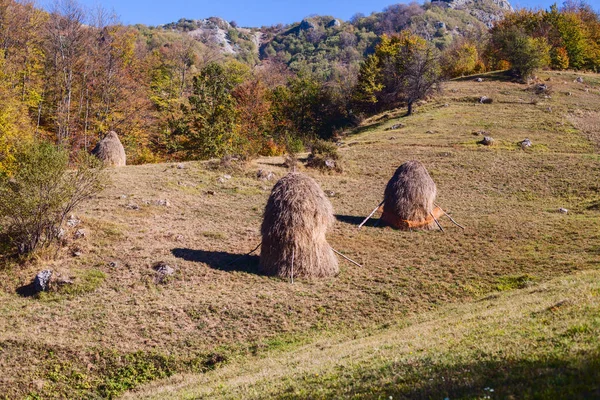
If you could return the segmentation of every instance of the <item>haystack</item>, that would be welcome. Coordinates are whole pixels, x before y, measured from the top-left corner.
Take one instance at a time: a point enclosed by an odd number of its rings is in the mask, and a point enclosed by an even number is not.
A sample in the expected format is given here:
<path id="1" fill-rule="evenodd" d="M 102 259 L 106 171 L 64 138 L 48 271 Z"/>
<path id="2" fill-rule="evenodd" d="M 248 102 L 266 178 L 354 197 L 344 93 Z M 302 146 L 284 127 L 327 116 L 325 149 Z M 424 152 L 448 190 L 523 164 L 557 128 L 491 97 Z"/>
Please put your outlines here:
<path id="1" fill-rule="evenodd" d="M 435 221 L 443 212 L 439 207 L 435 207 L 434 203 L 437 193 L 436 185 L 423 165 L 417 161 L 408 161 L 400 166 L 388 183 L 385 190 L 382 220 L 389 225 L 401 230 L 420 229 L 425 230 L 436 229 L 437 225 Z"/>
<path id="2" fill-rule="evenodd" d="M 98 142 L 94 149 L 92 150 L 92 154 L 101 160 L 102 160 L 105 165 L 110 166 L 118 167 L 126 165 L 126 156 L 123 145 L 121 143 L 117 135 L 114 131 L 110 131 L 102 140 Z"/>
<path id="3" fill-rule="evenodd" d="M 337 275 L 339 271 L 337 259 L 325 236 L 328 227 L 332 226 L 335 220 L 332 206 L 319 186 L 312 178 L 300 173 L 290 173 L 278 181 L 273 188 L 265 209 L 261 232 L 263 237 L 260 260 L 260 268 L 263 273 L 287 278 L 300 277 L 325 277 Z"/>

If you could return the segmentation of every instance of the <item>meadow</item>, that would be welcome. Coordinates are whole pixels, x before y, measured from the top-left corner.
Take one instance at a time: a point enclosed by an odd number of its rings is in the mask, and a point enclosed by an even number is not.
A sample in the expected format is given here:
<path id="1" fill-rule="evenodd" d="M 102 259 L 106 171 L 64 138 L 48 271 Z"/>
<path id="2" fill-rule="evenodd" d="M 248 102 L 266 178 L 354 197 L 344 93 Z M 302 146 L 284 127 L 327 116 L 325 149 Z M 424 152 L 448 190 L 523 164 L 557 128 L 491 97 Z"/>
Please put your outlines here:
<path id="1" fill-rule="evenodd" d="M 445 83 L 443 93 L 417 106 L 415 114 L 406 118 L 402 109 L 374 116 L 344 137 L 339 148 L 345 172 L 326 174 L 300 167 L 318 181 L 334 205 L 337 221 L 327 240 L 336 249 L 360 263 L 361 267 L 340 260 L 341 273 L 332 279 L 287 281 L 257 273 L 258 255 L 239 258 L 259 245 L 263 209 L 274 181 L 257 180 L 257 170 L 271 170 L 278 179 L 288 172 L 281 157 L 261 158 L 245 163 L 196 162 L 131 166 L 110 170 L 111 185 L 76 214 L 79 223 L 68 231 L 65 246 L 56 254 L 43 254 L 24 265 L 8 264 L 0 273 L 0 398 L 96 398 L 121 396 L 132 398 L 461 398 L 600 398 L 600 74 L 543 71 L 537 78 L 549 88 L 542 92 L 493 73 Z M 386 183 L 400 164 L 413 158 L 424 163 L 438 187 L 438 204 L 467 229 L 461 230 L 442 217 L 445 231 L 403 232 L 376 225 L 377 216 L 359 231 L 356 227 L 382 199 Z M 39 270 L 49 268 L 75 281 L 56 292 L 29 297 L 19 294 Z M 163 280 L 151 267 L 162 260 L 176 270 Z M 482 146 L 482 131 L 496 140 L 493 146 Z M 534 145 L 524 150 L 518 143 L 528 137 Z M 480 104 L 480 96 L 492 97 L 492 104 Z M 85 236 L 75 239 L 75 230 L 84 230 Z"/>

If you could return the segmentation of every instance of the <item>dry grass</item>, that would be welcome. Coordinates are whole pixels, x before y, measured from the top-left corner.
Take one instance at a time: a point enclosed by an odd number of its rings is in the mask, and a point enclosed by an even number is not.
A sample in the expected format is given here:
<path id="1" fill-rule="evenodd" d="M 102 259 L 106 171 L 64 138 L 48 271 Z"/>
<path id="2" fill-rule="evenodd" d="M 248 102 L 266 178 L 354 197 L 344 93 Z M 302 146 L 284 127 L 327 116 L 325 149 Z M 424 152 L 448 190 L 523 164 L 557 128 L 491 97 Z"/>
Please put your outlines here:
<path id="1" fill-rule="evenodd" d="M 317 278 L 337 276 L 339 270 L 337 258 L 326 239 L 326 232 L 335 222 L 333 207 L 317 183 L 309 176 L 299 173 L 290 173 L 279 180 L 274 187 L 268 199 L 261 228 L 262 240 L 260 260 L 260 271 L 270 275 L 274 275 L 293 281 L 294 277 Z"/>
<path id="2" fill-rule="evenodd" d="M 126 156 L 124 148 L 117 135 L 114 131 L 110 131 L 102 140 L 100 140 L 92 151 L 92 154 L 102 160 L 105 165 L 113 167 L 121 167 L 126 165 Z"/>
<path id="3" fill-rule="evenodd" d="M 431 230 L 435 228 L 436 224 L 433 219 L 434 204 L 437 193 L 437 188 L 423 164 L 416 160 L 412 160 L 404 163 L 398 168 L 388 183 L 384 193 L 384 201 L 382 218 L 388 225 L 406 230 L 411 230 L 411 223 L 418 223 L 417 229 Z"/>
<path id="4" fill-rule="evenodd" d="M 599 76 L 585 75 L 591 89 L 586 93 L 570 74 L 552 74 L 553 96 L 533 104 L 524 86 L 505 82 L 450 82 L 443 98 L 419 108 L 414 116 L 380 121 L 349 137 L 340 151 L 346 163 L 344 175 L 325 175 L 309 172 L 331 198 L 338 220 L 327 238 L 331 245 L 364 265 L 364 269 L 343 262 L 337 278 L 290 282 L 258 273 L 258 257 L 249 257 L 225 266 L 260 243 L 260 224 L 272 183 L 256 180 L 255 170 L 268 168 L 281 177 L 287 172 L 280 159 L 261 159 L 219 181 L 224 172 L 212 170 L 202 163 L 187 163 L 182 170 L 166 164 L 123 167 L 112 172 L 113 185 L 78 215 L 89 234 L 81 240 L 70 237 L 67 250 L 75 246 L 83 249 L 80 258 L 65 249 L 56 261 L 34 260 L 23 266 L 7 265 L 0 273 L 0 392 L 11 398 L 33 393 L 49 397 L 88 397 L 93 393 L 114 394 L 143 382 L 180 371 L 196 371 L 219 362 L 221 354 L 244 354 L 251 348 L 259 352 L 277 338 L 342 330 L 363 330 L 423 313 L 447 304 L 467 302 L 497 290 L 503 278 L 527 275 L 537 282 L 599 267 L 600 213 L 592 205 L 599 201 L 600 157 L 590 139 L 565 118 L 569 113 L 600 111 Z M 381 201 L 387 181 L 399 164 L 414 158 L 424 163 L 438 187 L 438 203 L 468 228 L 464 231 L 451 227 L 442 232 L 406 232 L 368 226 L 357 232 L 356 225 Z M 55 267 L 65 271 L 99 270 L 106 278 L 95 291 L 49 298 L 22 298 L 15 291 L 42 269 Z M 157 284 L 152 264 L 163 260 L 176 269 L 167 284 Z M 472 132 L 485 129 L 499 142 L 492 148 L 482 148 Z M 494 104 L 480 104 L 464 100 L 483 95 L 494 98 Z M 524 152 L 516 143 L 528 137 L 534 146 Z M 395 132 L 384 129 L 401 121 L 405 126 Z M 128 364 L 136 371 L 135 379 L 126 374 Z M 570 210 L 568 214 L 557 213 L 559 206 Z M 167 198 L 169 206 L 159 204 Z"/>

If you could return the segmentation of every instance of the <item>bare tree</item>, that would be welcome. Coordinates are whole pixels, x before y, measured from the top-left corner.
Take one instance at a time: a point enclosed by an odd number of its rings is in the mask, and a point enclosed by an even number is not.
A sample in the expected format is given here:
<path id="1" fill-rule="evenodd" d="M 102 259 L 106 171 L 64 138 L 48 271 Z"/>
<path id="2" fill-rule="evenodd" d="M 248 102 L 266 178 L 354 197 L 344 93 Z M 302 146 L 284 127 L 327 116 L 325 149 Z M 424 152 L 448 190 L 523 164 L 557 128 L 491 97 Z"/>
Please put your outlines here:
<path id="1" fill-rule="evenodd" d="M 47 41 L 46 45 L 48 54 L 50 79 L 52 82 L 55 106 L 54 120 L 57 128 L 57 139 L 59 143 L 65 143 L 70 140 L 72 132 L 72 105 L 76 74 L 83 59 L 84 51 L 84 12 L 80 5 L 73 0 L 56 0 L 52 6 L 47 28 Z"/>

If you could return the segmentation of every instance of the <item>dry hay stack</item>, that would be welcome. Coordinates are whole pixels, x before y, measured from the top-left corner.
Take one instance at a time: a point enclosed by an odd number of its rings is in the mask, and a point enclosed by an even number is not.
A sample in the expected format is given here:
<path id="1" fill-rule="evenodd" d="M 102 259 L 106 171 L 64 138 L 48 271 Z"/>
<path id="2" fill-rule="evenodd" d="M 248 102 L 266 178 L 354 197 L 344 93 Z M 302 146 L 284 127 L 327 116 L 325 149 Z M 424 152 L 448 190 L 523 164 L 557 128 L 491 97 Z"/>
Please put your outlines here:
<path id="1" fill-rule="evenodd" d="M 382 220 L 392 227 L 403 230 L 418 229 L 428 230 L 437 228 L 433 215 L 437 218 L 443 213 L 440 208 L 433 206 L 437 193 L 436 185 L 423 165 L 417 161 L 408 161 L 400 166 L 388 183 L 385 190 Z"/>
<path id="2" fill-rule="evenodd" d="M 290 173 L 278 181 L 273 188 L 265 209 L 261 232 L 263 238 L 260 259 L 260 268 L 263 273 L 287 278 L 296 277 L 327 277 L 337 275 L 339 271 L 337 259 L 325 236 L 328 227 L 332 226 L 335 220 L 332 205 L 319 186 L 312 178 L 300 173 Z"/>
<path id="3" fill-rule="evenodd" d="M 110 166 L 118 167 L 126 165 L 126 156 L 123 145 L 121 143 L 117 135 L 114 131 L 110 131 L 95 147 L 92 151 L 93 155 L 102 160 L 105 165 Z"/>

